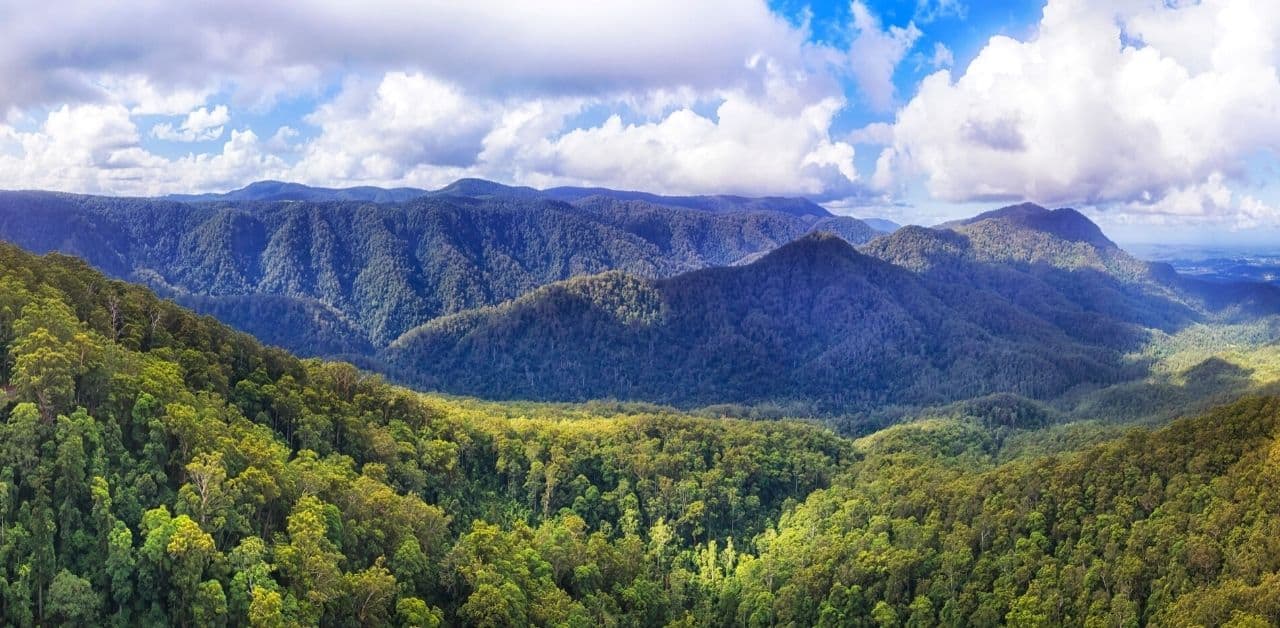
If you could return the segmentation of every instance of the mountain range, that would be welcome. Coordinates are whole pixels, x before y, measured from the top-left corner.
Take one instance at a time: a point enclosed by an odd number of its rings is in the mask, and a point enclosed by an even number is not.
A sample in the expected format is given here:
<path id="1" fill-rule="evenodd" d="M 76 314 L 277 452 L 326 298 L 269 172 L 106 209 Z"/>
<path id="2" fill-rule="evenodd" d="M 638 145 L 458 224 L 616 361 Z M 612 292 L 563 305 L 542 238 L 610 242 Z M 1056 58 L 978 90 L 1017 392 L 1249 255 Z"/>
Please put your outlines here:
<path id="1" fill-rule="evenodd" d="M 626 193 L 583 192 L 571 201 L 553 199 L 533 190 L 465 179 L 438 192 L 386 204 L 375 199 L 402 195 L 403 191 L 369 188 L 334 190 L 270 183 L 256 184 L 212 202 L 112 198 L 37 192 L 0 192 L 0 237 L 36 252 L 56 250 L 81 257 L 113 276 L 142 282 L 168 296 L 272 342 L 307 355 L 367 354 L 390 343 L 405 331 L 436 317 L 509 300 L 555 280 L 619 269 L 644 277 L 665 277 L 692 270 L 743 262 L 814 230 L 833 231 L 853 242 L 865 242 L 878 233 L 857 219 L 835 216 L 804 200 L 760 199 L 733 197 L 651 197 L 664 205 Z M 310 200 L 273 201 L 244 199 L 273 198 L 302 191 Z M 373 200 L 313 200 L 361 197 Z M 558 198 L 574 197 L 564 187 Z M 280 321 L 290 323 L 282 335 Z"/>
<path id="2" fill-rule="evenodd" d="M 163 196 L 161 200 L 189 202 L 298 201 L 359 201 L 380 203 L 401 202 L 427 196 L 434 197 L 496 198 L 520 200 L 550 199 L 571 203 L 592 197 L 599 197 L 622 201 L 639 201 L 656 205 L 713 212 L 756 211 L 782 212 L 800 216 L 831 217 L 830 212 L 808 199 L 791 197 L 771 197 L 759 198 L 730 195 L 686 196 L 671 196 L 632 191 L 623 191 L 597 187 L 556 187 L 543 190 L 522 186 L 511 186 L 481 179 L 463 178 L 437 190 L 410 188 L 384 188 L 369 186 L 342 188 L 328 188 L 276 181 L 260 181 L 230 192 L 201 194 L 174 194 Z M 896 227 L 889 221 L 879 220 L 876 229 L 891 230 Z"/>
<path id="3" fill-rule="evenodd" d="M 902 406 L 929 406 L 1005 392 L 1039 400 L 1138 379 L 1149 373 L 1150 359 L 1136 359 L 1152 341 L 1198 325 L 1243 324 L 1280 311 L 1280 290 L 1265 285 L 1210 283 L 1180 276 L 1166 265 L 1145 263 L 1126 253 L 1080 212 L 1022 204 L 931 228 L 907 226 L 887 234 L 804 200 L 724 196 L 678 197 L 590 188 L 530 189 L 467 178 L 435 191 L 369 188 L 335 190 L 264 181 L 224 195 L 155 199 L 97 197 L 39 192 L 0 192 L 0 238 L 37 252 L 55 250 L 79 256 L 111 275 L 136 281 L 271 343 L 307 355 L 340 355 L 420 388 L 492 398 L 573 401 L 605 398 L 656 402 L 684 407 L 773 405 L 792 413 L 861 413 Z"/>
<path id="4" fill-rule="evenodd" d="M 1045 405 L 1007 393 L 968 399 L 852 440 L 814 422 L 732 420 L 712 411 L 692 415 L 650 405 L 497 403 L 407 391 L 344 363 L 299 359 L 59 253 L 40 257 L 0 243 L 0 505 L 0 622 L 6 625 L 647 626 L 1097 625 L 1264 626 L 1279 620 L 1280 550 L 1272 542 L 1278 519 L 1276 349 L 1263 353 L 1272 397 L 1246 398 L 1155 430 L 1093 420 L 1073 421 Z M 698 312 L 741 330 L 792 333 L 797 344 L 821 329 L 867 329 L 868 320 L 881 321 L 887 352 L 865 355 L 888 384 L 904 381 L 894 368 L 929 368 L 915 343 L 974 342 L 936 363 L 977 368 L 941 373 L 983 382 L 980 359 L 1009 359 L 1015 368 L 1056 368 L 1089 357 L 1056 354 L 1096 343 L 1049 329 L 999 331 L 1000 317 L 947 321 L 957 306 L 924 274 L 861 252 L 830 234 L 807 235 L 751 264 L 647 281 L 618 272 L 551 285 L 494 310 L 528 313 L 528 304 L 587 302 L 591 308 L 566 307 L 568 330 L 586 333 L 583 313 L 601 329 L 646 330 Z M 1059 270 L 1114 278 L 1115 308 L 1145 318 L 1163 290 L 1173 298 L 1192 292 L 1180 279 L 1117 253 L 1073 212 L 1022 207 L 938 231 L 912 229 L 871 249 L 905 252 L 923 268 L 991 266 L 994 278 L 1011 272 L 1037 299 Z M 1184 388 L 1213 396 L 1221 377 L 1249 373 L 1238 352 L 1206 361 L 1189 371 Z M 1245 310 L 1206 311 L 1191 296 L 1160 323 L 1223 332 Z M 769 316 L 783 311 L 795 319 L 795 331 L 768 328 Z M 1018 259 L 984 247 L 983 236 L 1024 252 Z M 718 346 L 727 364 L 745 348 L 730 341 Z M 713 307 L 691 309 L 695 287 Z M 875 352 L 874 340 L 836 344 Z M 970 298 L 1003 299 L 962 285 Z M 531 328 L 546 333 L 546 321 L 530 315 Z M 570 378 L 574 373 L 542 372 L 536 378 Z M 1020 363 L 1037 350 L 1041 364 Z M 1044 333 L 1044 345 L 1021 343 Z"/>
<path id="5" fill-rule="evenodd" d="M 654 280 L 616 272 L 552 285 L 505 304 L 440 318 L 402 336 L 383 353 L 399 377 L 422 387 L 485 397 L 578 400 L 601 398 L 638 399 L 688 406 L 734 403 L 805 403 L 807 412 L 864 411 L 896 404 L 932 405 L 1004 391 L 1046 400 L 1081 385 L 1105 385 L 1143 376 L 1145 367 L 1126 357 L 1144 346 L 1153 332 L 1174 333 L 1188 325 L 1245 318 L 1280 311 L 1276 290 L 1260 285 L 1224 296 L 1218 287 L 1179 277 L 1166 266 L 1142 262 L 1125 253 L 1079 212 L 1020 204 L 936 228 L 906 227 L 857 248 L 827 234 L 809 234 L 746 266 L 710 269 Z"/>

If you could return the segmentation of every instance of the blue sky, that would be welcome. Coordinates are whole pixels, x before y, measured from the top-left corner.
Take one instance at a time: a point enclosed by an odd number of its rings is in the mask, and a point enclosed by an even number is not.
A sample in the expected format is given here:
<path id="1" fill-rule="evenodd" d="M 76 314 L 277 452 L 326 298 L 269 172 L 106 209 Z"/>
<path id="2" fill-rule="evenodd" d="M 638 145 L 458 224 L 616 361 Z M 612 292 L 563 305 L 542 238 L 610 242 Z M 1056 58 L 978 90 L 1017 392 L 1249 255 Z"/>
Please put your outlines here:
<path id="1" fill-rule="evenodd" d="M 520 3 L 374 0 L 360 5 L 320 0 L 289 6 L 234 0 L 206 6 L 71 0 L 59 16 L 20 4 L 0 27 L 0 74 L 9 88 L 0 97 L 0 187 L 136 195 L 231 189 L 265 177 L 334 186 L 369 184 L 438 187 L 465 175 L 536 186 L 587 184 L 661 192 L 804 195 L 844 213 L 928 224 L 1023 200 L 1084 209 L 1120 241 L 1271 241 L 1277 234 L 1276 148 L 1280 147 L 1280 7 L 1251 0 L 1046 0 L 999 2 L 964 0 L 739 0 Z"/>

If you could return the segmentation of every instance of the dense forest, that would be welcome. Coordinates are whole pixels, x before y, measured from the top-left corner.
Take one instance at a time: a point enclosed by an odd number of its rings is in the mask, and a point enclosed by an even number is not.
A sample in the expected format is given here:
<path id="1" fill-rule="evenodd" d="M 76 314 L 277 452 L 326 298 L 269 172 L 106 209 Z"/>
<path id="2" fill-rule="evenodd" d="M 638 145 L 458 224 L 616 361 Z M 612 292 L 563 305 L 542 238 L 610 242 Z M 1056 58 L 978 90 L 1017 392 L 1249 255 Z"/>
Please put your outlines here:
<path id="1" fill-rule="evenodd" d="M 327 188 L 280 181 L 258 181 L 239 189 L 224 193 L 192 194 L 173 194 L 161 198 L 187 202 L 288 201 L 360 201 L 378 203 L 402 202 L 422 197 L 440 197 L 499 198 L 521 200 L 547 199 L 575 203 L 592 197 L 619 201 L 637 201 L 647 204 L 717 213 L 752 211 L 782 212 L 799 216 L 832 217 L 825 208 L 807 199 L 799 197 L 746 197 L 734 195 L 673 196 L 595 187 L 591 188 L 564 186 L 540 190 L 524 186 L 513 186 L 476 178 L 463 178 L 436 190 L 363 186 L 344 188 Z M 892 231 L 894 227 L 886 221 L 881 221 L 882 231 Z"/>
<path id="2" fill-rule="evenodd" d="M 497 398 L 571 400 L 605 398 L 636 399 L 693 407 L 715 404 L 780 404 L 797 412 L 822 414 L 881 413 L 897 406 L 926 406 L 1001 392 L 1046 400 L 1058 398 L 1084 386 L 1090 389 L 1143 379 L 1152 372 L 1152 360 L 1137 357 L 1157 340 L 1199 326 L 1219 327 L 1261 320 L 1280 312 L 1280 291 L 1265 285 L 1227 287 L 1181 278 L 1166 267 L 1135 260 L 1105 237 L 1091 221 L 1074 211 L 1015 205 L 947 228 L 905 227 L 856 249 L 837 238 L 809 235 L 744 266 L 704 270 L 656 281 L 615 272 L 553 285 L 502 305 L 437 319 L 402 336 L 383 354 L 396 377 L 425 388 Z M 1252 341 L 1262 344 L 1276 338 L 1275 330 Z M 1216 351 L 1235 344 L 1218 337 Z"/>
<path id="3" fill-rule="evenodd" d="M 39 257 L 0 245 L 0 557 L 0 622 L 15 625 L 351 625 L 598 626 L 1267 625 L 1280 621 L 1276 442 L 1280 400 L 1249 398 L 1155 431 L 1096 422 L 1068 423 L 1050 407 L 1007 394 L 967 400 L 853 442 L 815 424 L 702 418 L 635 404 L 556 405 L 485 402 L 413 393 L 342 363 L 297 359 L 63 255 Z"/>
<path id="4" fill-rule="evenodd" d="M 198 311 L 212 315 L 263 340 L 308 356 L 369 355 L 406 331 L 436 317 L 503 302 L 555 281 L 617 269 L 644 277 L 664 277 L 702 268 L 733 264 L 768 251 L 816 229 L 836 232 L 853 242 L 866 242 L 877 233 L 857 219 L 833 216 L 808 201 L 727 197 L 662 197 L 597 190 L 580 198 L 561 188 L 557 194 L 570 203 L 530 189 L 511 188 L 481 181 L 464 181 L 436 192 L 405 199 L 406 191 L 370 189 L 330 190 L 285 184 L 258 184 L 213 203 L 82 196 L 40 192 L 0 192 L 0 238 L 36 252 L 57 251 L 78 256 L 112 276 L 142 283 Z"/>
<path id="5" fill-rule="evenodd" d="M 800 424 L 761 424 L 682 417 L 659 409 L 597 407 L 586 412 L 483 404 L 426 397 L 392 387 L 345 364 L 301 361 L 127 284 L 111 281 L 67 256 L 37 258 L 6 245 L 0 248 L 0 382 L 5 392 L 0 471 L 0 615 L 9 624 L 232 625 L 437 625 L 443 620 L 479 625 L 640 623 L 685 612 L 667 574 L 677 557 L 709 542 L 749 544 L 785 506 L 824 485 L 855 456 L 850 444 L 822 428 Z"/>
<path id="6" fill-rule="evenodd" d="M 0 193 L 0 235 L 30 250 L 74 253 L 109 275 L 146 284 L 162 296 L 300 355 L 338 357 L 418 388 L 490 398 L 559 401 L 614 399 L 670 404 L 687 410 L 712 405 L 740 415 L 839 415 L 849 429 L 865 431 L 928 406 L 1002 392 L 1065 405 L 1103 388 L 1145 382 L 1160 368 L 1152 347 L 1195 328 L 1256 324 L 1280 313 L 1280 290 L 1273 286 L 1197 281 L 1131 257 L 1077 211 L 1019 204 L 934 228 L 909 226 L 881 236 L 857 219 L 834 216 L 806 200 L 722 196 L 674 197 L 591 188 L 521 189 L 468 178 L 439 190 L 325 189 L 265 181 L 231 193 L 177 202 L 28 192 Z M 1274 333 L 1249 340 L 1252 347 L 1280 337 Z M 1239 344 L 1221 339 L 1208 348 L 1218 351 Z"/>

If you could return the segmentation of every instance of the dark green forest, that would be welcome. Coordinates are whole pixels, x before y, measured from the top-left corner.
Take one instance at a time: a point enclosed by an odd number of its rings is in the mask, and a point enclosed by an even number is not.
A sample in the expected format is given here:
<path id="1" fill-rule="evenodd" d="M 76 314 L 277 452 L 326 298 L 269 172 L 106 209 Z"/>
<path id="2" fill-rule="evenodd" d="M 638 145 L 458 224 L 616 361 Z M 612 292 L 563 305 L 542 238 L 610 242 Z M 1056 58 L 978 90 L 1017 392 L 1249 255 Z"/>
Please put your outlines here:
<path id="1" fill-rule="evenodd" d="M 1105 237 L 1090 220 L 1073 211 L 1016 205 L 946 228 L 905 227 L 856 249 L 842 239 L 813 233 L 744 266 L 710 269 L 654 280 L 617 272 L 551 285 L 504 304 L 437 319 L 402 336 L 383 353 L 392 373 L 415 386 L 493 398 L 563 400 L 608 398 L 644 400 L 692 408 L 714 404 L 783 405 L 795 413 L 873 417 L 897 406 L 924 407 L 1001 392 L 1050 401 L 1084 387 L 1091 389 L 1144 379 L 1154 366 L 1141 352 L 1157 338 L 1198 326 L 1219 326 L 1259 320 L 1280 312 L 1280 291 L 1270 285 L 1222 286 L 1179 277 L 1168 268 L 1134 259 Z"/>
<path id="2" fill-rule="evenodd" d="M 0 246 L 0 379 L 4 392 L 0 472 L 0 619 L 12 625 L 349 625 L 600 626 L 1265 625 L 1280 620 L 1280 508 L 1275 446 L 1280 400 L 1253 397 L 1155 431 L 1096 423 L 1064 424 L 1051 408 L 1001 395 L 960 404 L 854 441 L 815 424 L 698 417 L 636 404 L 557 405 L 485 402 L 413 393 L 342 363 L 298 359 L 62 255 L 37 256 Z"/>
<path id="3" fill-rule="evenodd" d="M 202 202 L 84 196 L 43 192 L 0 192 L 0 238 L 36 252 L 58 251 L 80 257 L 109 275 L 145 284 L 195 310 L 212 315 L 263 340 L 307 356 L 369 355 L 407 331 L 436 317 L 505 301 L 555 281 L 617 269 L 644 277 L 664 277 L 707 267 L 728 265 L 771 250 L 817 228 L 832 231 L 861 244 L 876 233 L 857 219 L 833 216 L 808 201 L 727 197 L 619 197 L 611 190 L 592 190 L 590 195 L 558 194 L 573 204 L 534 191 L 466 180 L 435 193 L 408 199 L 403 191 L 383 190 L 384 194 L 304 188 L 303 201 L 271 201 L 289 197 L 270 185 L 265 192 Z M 384 203 L 352 199 L 397 200 Z"/>
<path id="4" fill-rule="evenodd" d="M 1265 625 L 1280 624 L 1280 508 L 1277 464 L 1280 298 L 1272 286 L 1199 282 L 1129 256 L 1076 211 L 1014 206 L 937 228 L 906 227 L 868 241 L 859 221 L 824 216 L 783 198 L 671 197 L 570 188 L 541 191 L 466 180 L 441 191 L 385 204 L 327 197 L 419 191 L 321 190 L 308 201 L 110 199 L 45 193 L 4 193 L 0 233 L 48 256 L 0 243 L 0 624 L 23 626 L 1016 626 Z M 272 345 L 350 357 L 350 362 L 299 357 Z"/>
<path id="5" fill-rule="evenodd" d="M 687 602 L 674 594 L 667 572 L 684 551 L 713 541 L 749 544 L 789 504 L 824 485 L 855 456 L 849 443 L 822 428 L 807 425 L 722 422 L 642 409 L 563 416 L 534 408 L 526 418 L 494 417 L 492 410 L 394 388 L 347 365 L 296 359 L 130 285 L 109 280 L 71 257 L 32 257 L 6 244 L 0 251 L 0 338 L 5 348 L 0 379 L 6 395 L 0 464 L 0 607 L 5 623 L 69 625 L 103 622 L 124 625 L 437 625 L 442 621 L 484 625 L 638 623 L 683 616 Z"/>

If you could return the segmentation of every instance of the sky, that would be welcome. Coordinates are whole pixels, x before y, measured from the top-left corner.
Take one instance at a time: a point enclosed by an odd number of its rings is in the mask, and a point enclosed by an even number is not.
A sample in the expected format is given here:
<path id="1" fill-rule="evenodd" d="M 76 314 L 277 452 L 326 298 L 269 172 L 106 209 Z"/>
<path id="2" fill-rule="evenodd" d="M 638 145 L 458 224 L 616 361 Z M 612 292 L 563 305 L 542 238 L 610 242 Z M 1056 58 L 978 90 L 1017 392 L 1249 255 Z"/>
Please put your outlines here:
<path id="1" fill-rule="evenodd" d="M 1280 143 L 1280 2 L 1257 0 L 868 0 L 808 2 L 801 0 L 434 1 L 190 2 L 64 0 L 56 12 L 28 0 L 0 0 L 0 188 L 128 195 L 223 191 L 268 178 L 328 186 L 373 185 L 437 188 L 464 176 L 532 186 L 591 185 L 674 194 L 806 195 L 838 213 L 927 225 L 1019 201 L 1080 208 L 1120 242 L 1274 243 L 1280 234 L 1280 189 L 1276 156 Z"/>

